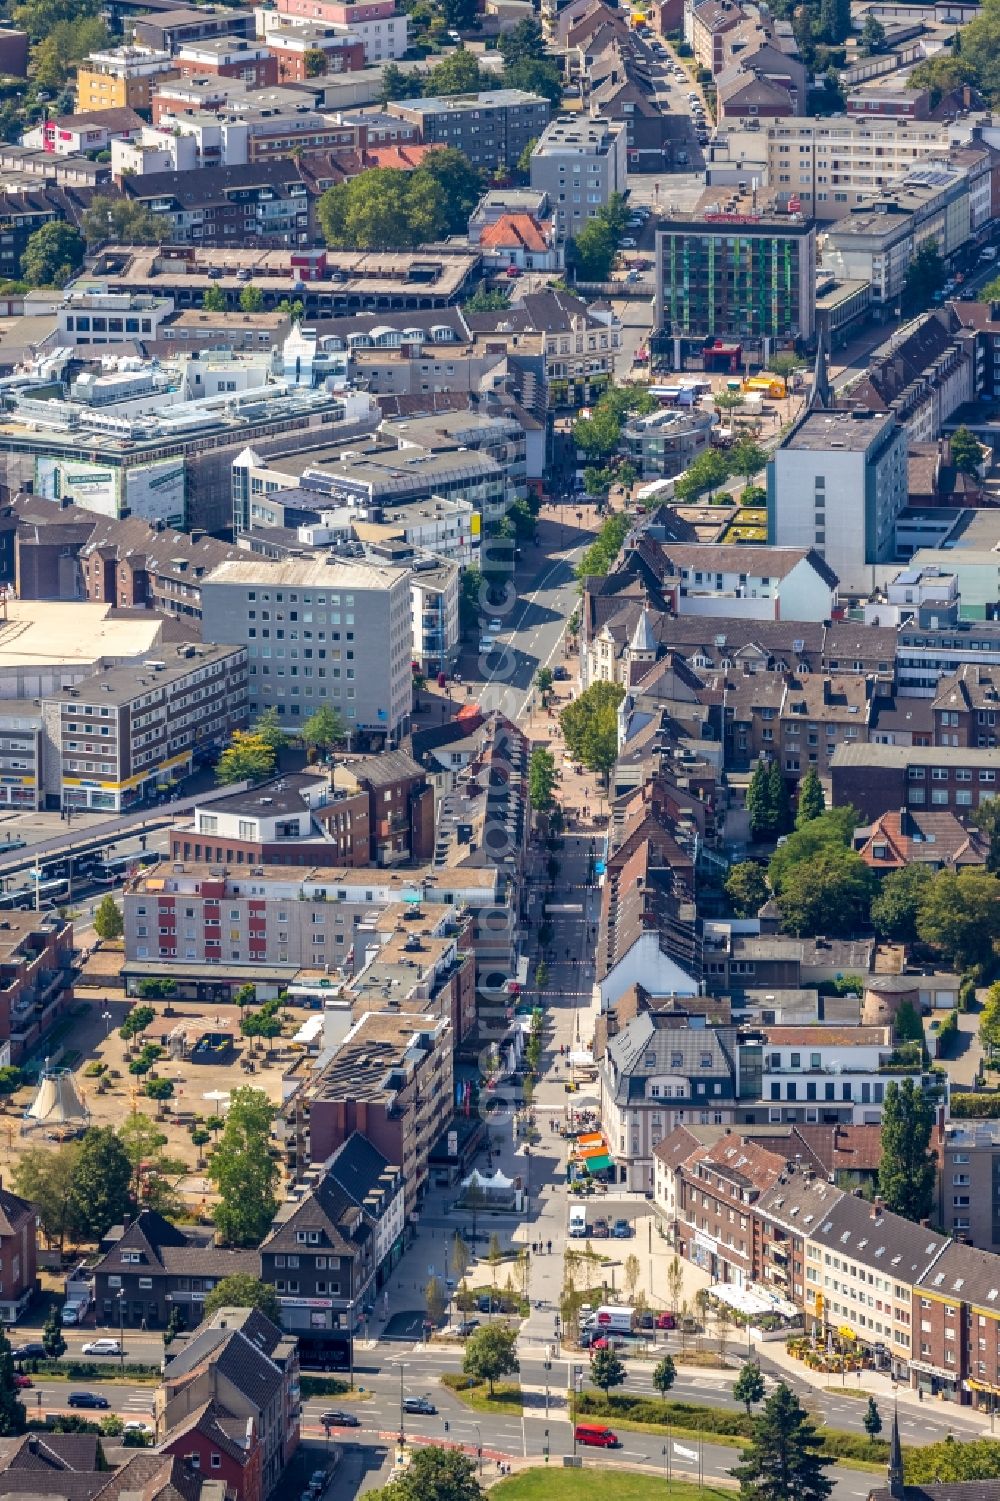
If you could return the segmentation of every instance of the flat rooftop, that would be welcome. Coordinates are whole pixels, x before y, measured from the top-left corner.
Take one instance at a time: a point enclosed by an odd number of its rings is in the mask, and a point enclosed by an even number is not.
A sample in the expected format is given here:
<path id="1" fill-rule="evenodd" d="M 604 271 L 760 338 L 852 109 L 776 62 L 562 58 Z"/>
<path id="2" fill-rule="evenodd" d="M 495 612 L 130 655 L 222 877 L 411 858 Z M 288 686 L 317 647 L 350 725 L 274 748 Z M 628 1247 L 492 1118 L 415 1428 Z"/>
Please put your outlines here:
<path id="1" fill-rule="evenodd" d="M 96 272 L 116 287 L 166 289 L 176 284 L 197 292 L 211 288 L 242 290 L 247 278 L 237 274 L 248 271 L 255 286 L 283 293 L 303 278 L 304 267 L 292 264 L 292 250 L 256 250 L 250 247 L 213 249 L 200 246 L 193 255 L 167 256 L 158 246 L 138 247 L 120 245 L 104 247 Z M 455 295 L 481 260 L 479 251 L 467 246 L 454 248 L 428 247 L 412 252 L 381 252 L 325 251 L 327 271 L 347 280 L 334 280 L 334 275 L 309 276 L 306 285 L 308 292 L 381 292 L 406 286 L 448 296 Z"/>
<path id="2" fill-rule="evenodd" d="M 891 413 L 873 413 L 866 411 L 817 411 L 806 414 L 781 445 L 784 450 L 821 452 L 832 448 L 864 453 L 877 434 L 894 419 Z"/>
<path id="3" fill-rule="evenodd" d="M 9 600 L 6 606 L 6 620 L 0 620 L 0 678 L 6 672 L 24 668 L 53 669 L 64 666 L 88 669 L 101 659 L 131 659 L 152 651 L 160 639 L 162 621 L 153 615 L 147 620 L 132 614 L 116 618 L 112 607 L 106 603 Z"/>
<path id="4" fill-rule="evenodd" d="M 265 589 L 290 587 L 336 589 L 387 590 L 405 577 L 403 571 L 366 562 L 342 560 L 335 557 L 317 559 L 290 559 L 282 561 L 231 561 L 220 564 L 203 582 L 203 588 L 209 584 Z"/>
<path id="5" fill-rule="evenodd" d="M 396 101 L 396 109 L 409 110 L 429 115 L 440 115 L 463 112 L 480 108 L 512 108 L 532 104 L 543 104 L 547 101 L 541 95 L 517 89 L 499 89 L 476 93 L 428 97 L 417 97 Z"/>
<path id="6" fill-rule="evenodd" d="M 235 653 L 245 650 L 242 646 L 211 643 L 181 643 L 156 648 L 156 654 L 119 666 L 103 669 L 72 687 L 62 689 L 62 701 L 75 710 L 83 701 L 106 705 L 127 703 L 138 697 L 161 690 L 203 668 L 223 661 Z"/>

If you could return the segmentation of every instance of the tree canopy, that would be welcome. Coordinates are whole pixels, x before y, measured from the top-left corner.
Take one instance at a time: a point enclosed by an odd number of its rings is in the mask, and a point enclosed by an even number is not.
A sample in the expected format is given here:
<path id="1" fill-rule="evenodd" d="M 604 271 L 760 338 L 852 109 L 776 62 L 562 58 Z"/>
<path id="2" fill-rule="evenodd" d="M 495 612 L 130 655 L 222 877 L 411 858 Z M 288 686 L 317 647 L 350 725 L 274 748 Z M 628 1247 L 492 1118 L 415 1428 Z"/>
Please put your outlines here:
<path id="1" fill-rule="evenodd" d="M 752 1439 L 741 1460 L 730 1472 L 739 1481 L 741 1501 L 826 1501 L 834 1486 L 824 1470 L 833 1462 L 819 1453 L 821 1441 L 805 1409 L 783 1381 L 767 1400 L 754 1425 Z"/>
<path id="2" fill-rule="evenodd" d="M 624 687 L 618 683 L 600 681 L 593 684 L 574 701 L 561 711 L 560 722 L 567 748 L 571 756 L 591 770 L 599 773 L 606 778 L 617 757 L 617 708 L 624 693 Z"/>
<path id="3" fill-rule="evenodd" d="M 317 217 L 327 243 L 334 247 L 368 250 L 410 249 L 465 230 L 469 215 L 482 191 L 484 178 L 462 153 L 452 148 L 439 148 L 430 153 L 418 169 L 409 172 L 394 168 L 372 168 L 326 191 L 317 203 Z"/>
<path id="4" fill-rule="evenodd" d="M 978 475 L 986 459 L 986 451 L 968 428 L 962 425 L 950 436 L 949 445 L 951 461 L 958 471 L 968 476 Z"/>
<path id="5" fill-rule="evenodd" d="M 170 221 L 152 213 L 142 204 L 125 198 L 100 195 L 94 198 L 81 217 L 81 227 L 88 243 L 92 245 L 111 238 L 124 244 L 156 244 L 170 237 Z"/>
<path id="6" fill-rule="evenodd" d="M 275 1110 L 264 1091 L 246 1087 L 233 1089 L 224 1129 L 206 1170 L 221 1196 L 215 1212 L 215 1222 L 222 1240 L 237 1246 L 258 1246 L 271 1225 L 277 1205 L 275 1190 L 279 1174 L 271 1149 L 270 1136 Z"/>
<path id="7" fill-rule="evenodd" d="M 922 899 L 917 916 L 916 928 L 919 939 L 937 950 L 956 967 L 962 969 L 992 960 L 995 942 L 1000 933 L 1000 887 L 997 877 L 985 870 L 965 869 L 958 873 L 942 869 L 935 874 Z"/>
<path id="8" fill-rule="evenodd" d="M 754 918 L 771 895 L 764 870 L 757 861 L 745 861 L 732 866 L 724 882 L 724 888 L 737 918 Z"/>
<path id="9" fill-rule="evenodd" d="M 895 942 L 912 943 L 917 940 L 917 921 L 921 905 L 932 884 L 933 873 L 927 865 L 915 861 L 885 876 L 871 903 L 871 920 L 880 936 Z"/>
<path id="10" fill-rule="evenodd" d="M 376 1494 L 380 1501 L 483 1501 L 485 1494 L 477 1479 L 475 1462 L 459 1451 L 436 1446 L 413 1449 L 408 1467 Z"/>
<path id="11" fill-rule="evenodd" d="M 881 1157 L 878 1176 L 880 1194 L 889 1210 L 917 1222 L 933 1214 L 936 1161 L 930 1145 L 934 1116 L 933 1105 L 913 1079 L 908 1077 L 899 1082 L 890 1081 L 886 1088 L 881 1124 Z"/>
<path id="12" fill-rule="evenodd" d="M 263 1313 L 276 1325 L 280 1327 L 280 1305 L 273 1285 L 247 1274 L 233 1274 L 221 1279 L 205 1297 L 203 1307 L 204 1318 L 208 1319 L 219 1309 L 224 1307 L 253 1308 Z"/>
<path id="13" fill-rule="evenodd" d="M 244 781 L 259 781 L 271 775 L 276 765 L 276 754 L 267 740 L 258 733 L 236 730 L 232 734 L 229 745 L 224 749 L 216 765 L 216 779 L 222 786 Z"/>
<path id="14" fill-rule="evenodd" d="M 63 221 L 53 221 L 42 226 L 28 238 L 21 259 L 21 277 L 33 287 L 52 286 L 61 287 L 75 275 L 82 265 L 85 252 L 85 243 L 79 232 Z"/>
<path id="15" fill-rule="evenodd" d="M 577 566 L 577 576 L 581 581 L 590 576 L 604 576 L 610 571 L 631 528 L 629 518 L 621 512 L 615 512 L 604 520 L 598 537 L 583 553 Z"/>
<path id="16" fill-rule="evenodd" d="M 463 1371 L 478 1380 L 487 1382 L 492 1395 L 496 1379 L 519 1372 L 516 1330 L 500 1323 L 493 1323 L 479 1327 L 471 1334 L 466 1343 L 463 1361 Z"/>

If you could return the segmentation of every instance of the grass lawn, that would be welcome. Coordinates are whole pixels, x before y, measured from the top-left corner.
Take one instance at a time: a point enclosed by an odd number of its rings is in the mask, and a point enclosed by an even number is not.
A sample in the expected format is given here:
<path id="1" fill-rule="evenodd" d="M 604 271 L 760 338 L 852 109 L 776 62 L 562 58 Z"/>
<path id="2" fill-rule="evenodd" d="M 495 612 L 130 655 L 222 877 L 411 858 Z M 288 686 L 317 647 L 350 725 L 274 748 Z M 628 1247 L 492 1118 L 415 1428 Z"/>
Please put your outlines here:
<path id="1" fill-rule="evenodd" d="M 608 1479 L 606 1470 L 586 1467 L 582 1469 L 566 1469 L 547 1467 L 530 1468 L 489 1488 L 491 1496 L 502 1497 L 502 1501 L 605 1501 Z M 694 1484 L 678 1481 L 669 1483 L 658 1476 L 635 1473 L 616 1468 L 614 1482 L 616 1501 L 732 1501 L 732 1492 L 721 1488 L 709 1487 L 700 1488 Z"/>
<path id="2" fill-rule="evenodd" d="M 491 1396 L 487 1382 L 477 1382 L 458 1373 L 447 1373 L 440 1379 L 459 1400 L 472 1409 L 484 1413 L 502 1413 L 522 1417 L 522 1402 L 519 1384 L 496 1382 Z"/>

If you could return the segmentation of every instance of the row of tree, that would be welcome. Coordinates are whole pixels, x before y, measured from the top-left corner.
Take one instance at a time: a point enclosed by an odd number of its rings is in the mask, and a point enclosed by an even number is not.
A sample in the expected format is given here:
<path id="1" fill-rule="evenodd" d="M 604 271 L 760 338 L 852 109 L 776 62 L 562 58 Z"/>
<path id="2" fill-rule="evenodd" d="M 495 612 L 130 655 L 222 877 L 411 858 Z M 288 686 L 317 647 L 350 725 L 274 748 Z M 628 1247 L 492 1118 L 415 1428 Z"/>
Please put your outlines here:
<path id="1" fill-rule="evenodd" d="M 408 249 L 466 231 L 470 215 L 483 191 L 485 178 L 460 150 L 440 147 L 429 153 L 418 169 L 409 172 L 394 168 L 372 168 L 327 190 L 317 202 L 317 217 L 328 246 L 355 250 L 385 250 Z"/>
<path id="2" fill-rule="evenodd" d="M 135 1110 L 119 1127 L 90 1127 L 80 1140 L 59 1145 L 31 1146 L 21 1154 L 13 1176 L 18 1191 L 37 1206 L 45 1240 L 59 1247 L 100 1240 L 111 1226 L 122 1222 L 136 1209 L 150 1207 L 168 1215 L 181 1212 L 173 1182 L 187 1171 L 187 1163 L 164 1154 L 167 1138 L 151 1118 Z M 275 1110 L 264 1092 L 250 1088 L 234 1089 L 207 1171 L 220 1196 L 213 1220 L 223 1241 L 236 1246 L 257 1246 L 270 1227 L 277 1205 L 275 1190 L 279 1173 L 270 1139 Z"/>
<path id="3" fill-rule="evenodd" d="M 216 779 L 222 786 L 244 781 L 259 781 L 272 775 L 276 768 L 280 751 L 291 744 L 291 738 L 282 730 L 276 708 L 269 708 L 262 713 L 248 731 L 234 731 L 216 766 Z M 312 753 L 325 755 L 348 737 L 348 728 L 339 711 L 322 704 L 302 725 L 296 736 Z"/>
<path id="4" fill-rule="evenodd" d="M 553 110 L 558 110 L 562 97 L 561 75 L 557 64 L 545 54 L 542 28 L 533 18 L 526 17 L 508 32 L 502 34 L 498 46 L 504 64 L 500 80 L 495 71 L 481 67 L 475 55 L 461 47 L 424 73 L 402 70 L 394 63 L 389 63 L 383 70 L 381 95 L 383 104 L 392 100 L 474 93 L 502 86 L 539 94 L 550 101 Z"/>

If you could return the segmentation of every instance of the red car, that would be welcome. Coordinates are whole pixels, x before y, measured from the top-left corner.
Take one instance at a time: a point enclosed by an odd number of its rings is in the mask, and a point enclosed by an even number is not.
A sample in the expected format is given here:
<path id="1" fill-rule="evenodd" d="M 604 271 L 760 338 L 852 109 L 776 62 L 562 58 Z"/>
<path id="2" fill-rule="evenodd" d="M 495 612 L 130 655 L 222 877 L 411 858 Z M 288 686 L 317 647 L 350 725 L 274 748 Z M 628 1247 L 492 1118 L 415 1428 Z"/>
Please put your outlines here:
<path id="1" fill-rule="evenodd" d="M 657 1316 L 656 1325 L 657 1329 L 672 1330 L 676 1328 L 676 1321 L 673 1312 L 662 1312 Z"/>
<path id="2" fill-rule="evenodd" d="M 33 1388 L 33 1382 L 29 1376 L 21 1374 L 15 1374 L 14 1379 L 15 1388 L 19 1390 Z"/>
<path id="3" fill-rule="evenodd" d="M 520 268 L 515 265 L 510 265 L 506 271 L 506 277 L 513 279 L 520 278 L 523 274 Z"/>

